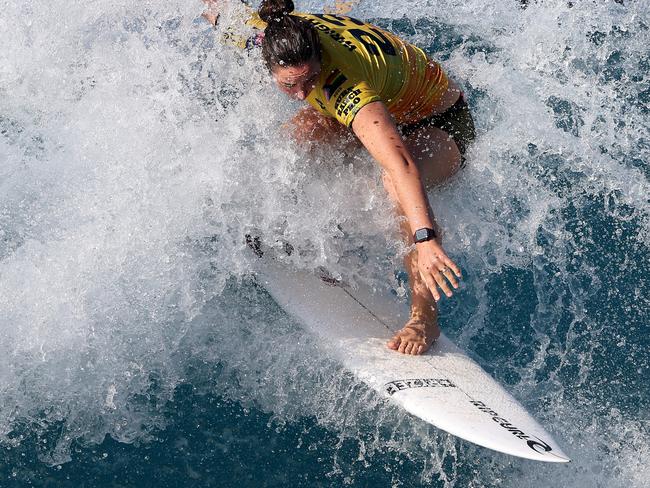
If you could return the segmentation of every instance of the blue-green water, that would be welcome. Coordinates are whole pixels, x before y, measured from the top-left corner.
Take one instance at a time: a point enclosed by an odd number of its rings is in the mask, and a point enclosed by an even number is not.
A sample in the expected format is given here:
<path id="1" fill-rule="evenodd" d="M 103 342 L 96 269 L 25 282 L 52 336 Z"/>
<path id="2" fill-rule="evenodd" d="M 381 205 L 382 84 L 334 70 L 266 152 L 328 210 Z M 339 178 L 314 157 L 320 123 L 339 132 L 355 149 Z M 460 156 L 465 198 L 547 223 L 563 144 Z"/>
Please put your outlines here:
<path id="1" fill-rule="evenodd" d="M 198 17 L 202 6 L 184 3 L 24 2 L 3 5 L 0 23 L 0 197 L 0 487 L 228 486 L 641 487 L 649 486 L 650 324 L 650 150 L 648 108 L 650 104 L 650 7 L 643 2 L 505 2 L 360 2 L 353 13 L 393 30 L 428 50 L 464 86 L 480 132 L 463 174 L 429 196 L 445 234 L 445 246 L 465 271 L 462 291 L 442 304 L 441 324 L 446 333 L 512 392 L 557 439 L 573 462 L 566 466 L 544 465 L 500 455 L 453 438 L 402 412 L 349 375 L 249 277 L 249 255 L 240 237 L 250 231 L 296 244 L 292 265 L 305 268 L 325 266 L 350 281 L 399 286 L 400 245 L 392 212 L 382 189 L 377 168 L 362 151 L 344 154 L 337 148 L 300 148 L 288 143 L 282 125 L 297 108 L 274 90 L 257 57 L 224 48 Z M 306 2 L 299 7 L 319 11 L 321 3 Z"/>

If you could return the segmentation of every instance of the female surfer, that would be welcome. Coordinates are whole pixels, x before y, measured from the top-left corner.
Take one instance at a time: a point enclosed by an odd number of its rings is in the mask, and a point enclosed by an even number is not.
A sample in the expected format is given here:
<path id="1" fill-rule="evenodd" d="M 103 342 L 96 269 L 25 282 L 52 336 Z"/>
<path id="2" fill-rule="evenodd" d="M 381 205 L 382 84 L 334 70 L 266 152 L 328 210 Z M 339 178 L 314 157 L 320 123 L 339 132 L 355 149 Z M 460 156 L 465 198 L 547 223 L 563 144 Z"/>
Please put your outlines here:
<path id="1" fill-rule="evenodd" d="M 241 45 L 261 45 L 263 58 L 279 89 L 290 97 L 308 102 L 309 106 L 301 110 L 294 119 L 297 137 L 331 141 L 351 130 L 382 168 L 384 186 L 402 218 L 401 231 L 412 250 L 404 259 L 412 294 L 410 319 L 388 342 L 388 347 L 402 353 L 416 355 L 424 353 L 439 336 L 437 303 L 443 293 L 450 297 L 462 273 L 442 248 L 439 232 L 425 190 L 446 181 L 463 166 L 466 146 L 474 137 L 474 124 L 462 92 L 437 63 L 429 59 L 422 50 L 373 25 L 340 15 L 296 13 L 292 0 L 263 0 L 257 14 L 251 12 L 246 23 L 259 31 Z M 218 8 L 215 0 L 204 0 L 210 8 L 203 16 L 216 25 Z"/>

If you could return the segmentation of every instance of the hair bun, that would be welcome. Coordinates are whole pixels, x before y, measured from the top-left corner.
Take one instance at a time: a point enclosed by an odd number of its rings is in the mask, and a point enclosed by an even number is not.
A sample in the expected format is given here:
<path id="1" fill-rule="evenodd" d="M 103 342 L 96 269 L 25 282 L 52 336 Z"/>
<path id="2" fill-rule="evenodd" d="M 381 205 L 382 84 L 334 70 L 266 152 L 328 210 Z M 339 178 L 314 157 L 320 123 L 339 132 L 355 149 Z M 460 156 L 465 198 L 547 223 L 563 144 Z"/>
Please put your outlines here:
<path id="1" fill-rule="evenodd" d="M 294 4 L 292 0 L 263 0 L 258 11 L 260 18 L 268 24 L 272 21 L 278 21 L 293 12 L 294 8 Z"/>

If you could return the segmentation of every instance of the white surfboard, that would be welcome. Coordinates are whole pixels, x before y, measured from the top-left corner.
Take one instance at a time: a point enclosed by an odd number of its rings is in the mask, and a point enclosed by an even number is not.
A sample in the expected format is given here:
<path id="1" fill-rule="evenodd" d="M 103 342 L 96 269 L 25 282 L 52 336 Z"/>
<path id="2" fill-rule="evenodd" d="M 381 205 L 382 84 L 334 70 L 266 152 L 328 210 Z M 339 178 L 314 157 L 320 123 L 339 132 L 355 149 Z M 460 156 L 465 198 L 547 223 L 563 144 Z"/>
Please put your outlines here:
<path id="1" fill-rule="evenodd" d="M 345 367 L 371 387 L 403 407 L 406 411 L 447 432 L 473 443 L 504 453 L 532 460 L 561 463 L 570 461 L 550 435 L 528 413 L 522 406 L 478 365 L 443 335 L 425 355 L 409 356 L 387 349 L 385 343 L 405 322 L 408 316 L 406 306 L 389 294 L 382 296 L 364 288 L 352 288 L 329 278 L 325 273 L 292 270 L 265 254 L 256 261 L 256 273 L 258 281 L 284 310 L 294 317 L 310 331 L 321 338 L 325 347 L 340 359 Z"/>

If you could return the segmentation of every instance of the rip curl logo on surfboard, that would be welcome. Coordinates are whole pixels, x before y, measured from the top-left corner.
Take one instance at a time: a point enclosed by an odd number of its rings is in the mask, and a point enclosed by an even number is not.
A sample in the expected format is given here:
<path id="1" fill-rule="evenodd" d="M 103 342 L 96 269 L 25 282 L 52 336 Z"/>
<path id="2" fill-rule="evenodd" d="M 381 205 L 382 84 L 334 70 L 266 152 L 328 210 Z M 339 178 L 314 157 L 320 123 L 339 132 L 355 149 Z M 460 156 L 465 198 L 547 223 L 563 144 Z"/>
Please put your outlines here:
<path id="1" fill-rule="evenodd" d="M 512 424 L 506 419 L 502 417 L 496 412 L 480 401 L 471 400 L 470 403 L 475 406 L 481 411 L 492 416 L 492 420 L 498 423 L 500 426 L 509 431 L 518 438 L 527 442 L 527 445 L 533 450 L 541 454 L 552 451 L 552 447 L 537 437 L 527 434 Z"/>
<path id="2" fill-rule="evenodd" d="M 424 378 L 422 379 L 412 379 L 396 380 L 385 384 L 385 389 L 388 395 L 392 395 L 399 391 L 415 388 L 436 388 L 440 387 L 445 388 L 454 388 L 457 386 L 447 379 Z"/>

